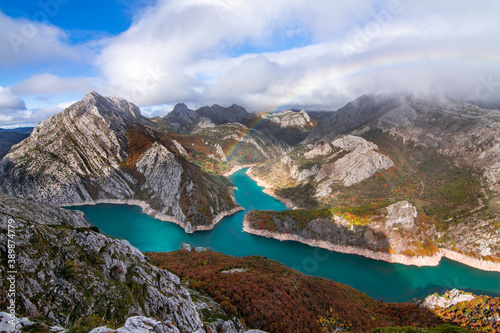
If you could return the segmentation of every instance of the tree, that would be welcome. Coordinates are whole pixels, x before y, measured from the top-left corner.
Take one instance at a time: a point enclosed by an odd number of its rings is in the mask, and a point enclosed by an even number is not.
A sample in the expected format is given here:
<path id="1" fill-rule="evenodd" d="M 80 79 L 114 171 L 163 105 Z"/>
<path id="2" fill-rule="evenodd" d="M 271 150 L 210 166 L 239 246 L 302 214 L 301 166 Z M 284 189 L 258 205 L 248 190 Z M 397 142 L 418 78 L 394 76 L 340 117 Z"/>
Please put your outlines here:
<path id="1" fill-rule="evenodd" d="M 328 333 L 332 332 L 335 333 L 341 332 L 345 332 L 350 330 L 352 326 L 351 324 L 344 320 L 330 308 L 327 312 L 326 317 L 320 317 L 318 321 L 323 332 Z"/>

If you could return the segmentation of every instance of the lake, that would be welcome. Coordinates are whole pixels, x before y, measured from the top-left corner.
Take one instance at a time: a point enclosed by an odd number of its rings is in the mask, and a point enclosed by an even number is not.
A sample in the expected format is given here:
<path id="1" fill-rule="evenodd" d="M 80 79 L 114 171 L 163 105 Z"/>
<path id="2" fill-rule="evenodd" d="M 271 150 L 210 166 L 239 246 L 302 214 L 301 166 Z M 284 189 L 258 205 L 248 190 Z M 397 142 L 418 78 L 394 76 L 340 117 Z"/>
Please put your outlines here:
<path id="1" fill-rule="evenodd" d="M 422 298 L 435 292 L 441 293 L 454 288 L 494 296 L 500 296 L 500 273 L 482 271 L 444 258 L 438 267 L 424 267 L 408 266 L 373 260 L 356 255 L 343 254 L 315 248 L 301 243 L 290 241 L 282 242 L 242 232 L 242 223 L 245 213 L 251 210 L 283 210 L 287 207 L 277 200 L 263 193 L 261 188 L 245 174 L 246 169 L 242 169 L 229 177 L 238 190 L 234 191 L 236 200 L 246 210 L 225 218 L 210 231 L 200 231 L 188 235 L 176 224 L 157 220 L 141 212 L 141 208 L 136 206 L 105 204 L 69 207 L 83 211 L 90 222 L 98 227 L 106 235 L 127 240 L 142 251 L 171 251 L 178 250 L 184 241 L 196 246 L 204 246 L 228 255 L 238 256 L 259 255 L 275 260 L 306 274 L 319 276 L 349 285 L 366 293 L 374 299 L 389 302 L 400 302 L 411 301 L 414 297 Z"/>

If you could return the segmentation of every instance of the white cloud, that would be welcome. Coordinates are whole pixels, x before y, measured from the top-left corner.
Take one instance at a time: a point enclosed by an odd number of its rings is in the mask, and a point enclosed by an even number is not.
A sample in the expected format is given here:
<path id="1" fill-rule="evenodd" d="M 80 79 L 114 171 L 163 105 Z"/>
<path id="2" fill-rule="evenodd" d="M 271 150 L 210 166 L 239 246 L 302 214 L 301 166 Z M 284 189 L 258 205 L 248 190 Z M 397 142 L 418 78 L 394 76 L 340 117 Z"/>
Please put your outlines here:
<path id="1" fill-rule="evenodd" d="M 73 91 L 86 92 L 93 90 L 99 90 L 103 83 L 101 79 L 97 78 L 64 78 L 48 73 L 44 73 L 40 74 L 36 74 L 27 79 L 16 84 L 11 88 L 14 93 L 21 94 L 57 94 L 57 93 Z"/>
<path id="2" fill-rule="evenodd" d="M 48 24 L 34 23 L 37 35 L 20 45 L 17 54 L 8 38 L 1 39 L 0 67 L 17 66 L 34 62 L 49 62 L 63 59 L 78 62 L 88 59 L 89 54 L 98 53 L 92 64 L 100 72 L 101 78 L 65 77 L 52 73 L 46 68 L 10 87 L 9 91 L 24 98 L 26 94 L 58 95 L 70 91 L 85 92 L 95 90 L 106 95 L 126 98 L 140 105 L 147 115 L 160 115 L 168 105 L 186 101 L 192 108 L 215 103 L 226 105 L 237 103 L 251 110 L 272 109 L 278 107 L 300 107 L 333 110 L 361 94 L 398 91 L 434 92 L 439 91 L 457 98 L 480 99 L 500 98 L 499 37 L 500 33 L 500 2 L 495 0 L 464 1 L 360 0 L 342 1 L 302 0 L 158 0 L 156 4 L 139 12 L 130 28 L 118 36 L 92 41 L 82 46 L 69 45 L 64 31 Z M 7 17 L 0 12 L 0 29 L 23 36 L 33 22 Z M 46 112 L 41 109 L 22 113 L 32 120 Z M 19 118 L 21 113 L 2 113 L 3 117 Z"/>
<path id="3" fill-rule="evenodd" d="M 271 108 L 284 104 L 301 104 L 321 108 L 334 108 L 363 93 L 397 90 L 434 90 L 438 87 L 444 88 L 445 93 L 458 96 L 467 94 L 474 90 L 480 77 L 489 74 L 500 77 L 496 59 L 500 51 L 500 45 L 495 42 L 500 34 L 500 24 L 495 14 L 500 11 L 500 2 L 486 0 L 474 2 L 388 0 L 384 1 L 331 1 L 279 0 L 275 1 L 211 0 L 161 1 L 137 17 L 130 29 L 119 36 L 108 40 L 96 63 L 101 69 L 108 83 L 108 94 L 122 96 L 142 105 L 187 102 L 195 105 L 237 102 L 251 109 Z M 308 36 L 308 46 L 293 47 L 295 39 L 285 40 L 295 35 Z M 275 49 L 274 43 L 285 45 L 275 52 L 247 53 L 244 50 Z"/>
<path id="4" fill-rule="evenodd" d="M 0 112 L 2 112 L 14 110 L 22 110 L 26 109 L 25 103 L 24 102 L 21 98 L 10 91 L 10 89 L 6 88 L 0 86 Z"/>
<path id="5" fill-rule="evenodd" d="M 0 38 L 0 67 L 9 68 L 35 64 L 42 61 L 49 62 L 64 60 L 76 61 L 82 59 L 82 55 L 87 53 L 83 47 L 69 45 L 68 38 L 64 31 L 47 23 L 21 18 L 10 18 L 0 11 L 0 31 L 2 31 L 2 38 Z"/>
<path id="6" fill-rule="evenodd" d="M 28 127 L 35 126 L 39 122 L 55 114 L 60 112 L 75 102 L 65 102 L 54 106 L 29 109 L 10 110 L 0 111 L 0 127 L 22 126 Z"/>

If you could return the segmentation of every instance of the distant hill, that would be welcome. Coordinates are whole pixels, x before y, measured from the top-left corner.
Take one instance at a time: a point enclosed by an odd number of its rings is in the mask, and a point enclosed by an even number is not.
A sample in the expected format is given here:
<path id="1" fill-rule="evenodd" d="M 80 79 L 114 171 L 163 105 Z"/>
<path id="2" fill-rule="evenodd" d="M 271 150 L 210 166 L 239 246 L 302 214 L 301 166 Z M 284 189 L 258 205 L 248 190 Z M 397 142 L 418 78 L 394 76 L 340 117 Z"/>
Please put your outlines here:
<path id="1" fill-rule="evenodd" d="M 20 142 L 29 136 L 33 129 L 33 127 L 23 127 L 19 128 L 9 129 L 0 128 L 0 159 L 7 154 L 12 146 Z"/>

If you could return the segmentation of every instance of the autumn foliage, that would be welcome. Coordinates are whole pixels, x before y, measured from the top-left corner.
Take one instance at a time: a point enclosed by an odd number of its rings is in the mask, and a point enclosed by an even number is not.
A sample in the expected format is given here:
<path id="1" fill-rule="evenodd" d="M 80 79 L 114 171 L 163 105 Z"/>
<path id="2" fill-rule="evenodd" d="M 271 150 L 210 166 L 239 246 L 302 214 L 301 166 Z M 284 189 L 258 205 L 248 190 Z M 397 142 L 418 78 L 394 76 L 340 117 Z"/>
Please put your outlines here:
<path id="1" fill-rule="evenodd" d="M 189 287 L 197 290 L 214 298 L 229 315 L 240 317 L 248 328 L 256 328 L 271 332 L 323 332 L 325 323 L 337 323 L 343 327 L 349 327 L 352 332 L 368 331 L 374 328 L 384 326 L 411 326 L 428 327 L 442 322 L 428 310 L 420 309 L 410 304 L 388 304 L 373 300 L 365 294 L 345 285 L 322 278 L 303 275 L 279 263 L 260 256 L 253 256 L 241 258 L 228 256 L 210 251 L 197 253 L 181 250 L 168 253 L 148 253 L 152 264 L 169 270 L 184 280 L 189 281 Z M 240 268 L 247 271 L 236 273 L 221 273 L 234 268 Z"/>

